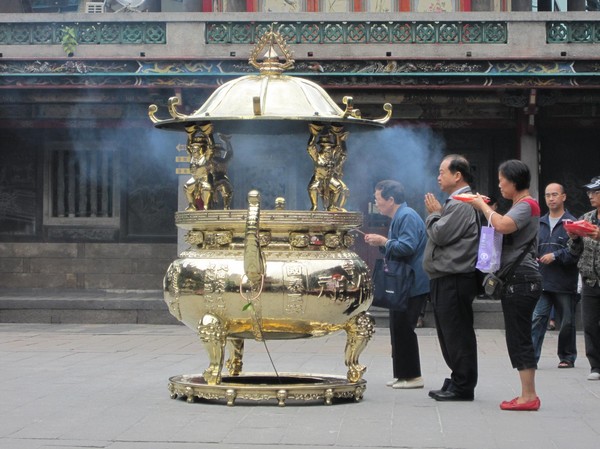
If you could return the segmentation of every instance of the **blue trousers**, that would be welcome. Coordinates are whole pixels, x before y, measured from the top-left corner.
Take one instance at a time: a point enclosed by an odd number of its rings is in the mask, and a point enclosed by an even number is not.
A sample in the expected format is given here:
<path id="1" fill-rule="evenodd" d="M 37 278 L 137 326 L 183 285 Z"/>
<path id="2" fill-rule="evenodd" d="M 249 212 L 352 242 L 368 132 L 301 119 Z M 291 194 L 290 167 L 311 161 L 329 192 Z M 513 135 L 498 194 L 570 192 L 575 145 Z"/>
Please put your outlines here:
<path id="1" fill-rule="evenodd" d="M 577 357 L 576 340 L 576 312 L 577 296 L 573 293 L 564 293 L 543 291 L 534 310 L 532 318 L 532 338 L 535 351 L 536 362 L 539 360 L 552 306 L 554 306 L 557 314 L 557 321 L 560 325 L 557 354 L 560 361 L 566 361 L 574 363 Z"/>

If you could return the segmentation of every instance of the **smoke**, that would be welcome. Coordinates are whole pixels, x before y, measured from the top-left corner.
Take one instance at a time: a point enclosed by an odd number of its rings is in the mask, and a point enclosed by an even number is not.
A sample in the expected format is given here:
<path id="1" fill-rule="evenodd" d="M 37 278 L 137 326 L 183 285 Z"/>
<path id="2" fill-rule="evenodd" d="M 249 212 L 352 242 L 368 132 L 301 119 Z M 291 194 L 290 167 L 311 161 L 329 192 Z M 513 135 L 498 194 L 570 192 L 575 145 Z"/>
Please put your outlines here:
<path id="1" fill-rule="evenodd" d="M 286 209 L 305 210 L 310 208 L 310 203 L 307 192 L 307 186 L 313 171 L 313 166 L 306 149 L 308 134 L 308 130 L 305 134 L 285 134 L 267 135 L 233 134 L 231 140 L 234 155 L 228 170 L 228 175 L 234 187 L 233 208 L 242 209 L 247 208 L 246 197 L 249 190 L 256 189 L 261 193 L 261 204 L 264 209 L 273 209 L 276 197 L 284 197 L 286 201 Z"/>
<path id="2" fill-rule="evenodd" d="M 404 186 L 408 205 L 425 215 L 423 200 L 424 194 L 428 192 L 441 196 L 437 182 L 438 167 L 445 148 L 445 142 L 429 128 L 423 127 L 391 127 L 383 130 L 375 130 L 371 132 L 361 132 L 350 135 L 348 142 L 348 160 L 345 171 L 345 180 L 352 194 L 346 208 L 354 210 L 364 210 L 364 205 L 357 204 L 356 199 L 365 201 L 364 195 L 352 193 L 367 191 L 367 201 L 371 201 L 376 183 L 381 180 L 390 179 L 401 182 Z"/>
<path id="3" fill-rule="evenodd" d="M 169 208 L 168 203 L 174 203 L 178 210 L 176 196 L 181 194 L 181 182 L 175 174 L 175 167 L 186 167 L 186 163 L 174 164 L 175 156 L 188 156 L 186 151 L 174 151 L 177 144 L 186 144 L 186 136 L 184 132 L 155 129 L 147 121 L 147 105 L 134 103 L 109 127 L 103 121 L 108 112 L 96 114 L 82 114 L 90 120 L 86 127 L 69 129 L 70 143 L 76 150 L 78 146 L 115 149 L 123 166 L 120 188 L 125 190 L 132 220 L 139 226 L 142 233 L 151 231 L 142 224 L 144 214 L 156 217 Z M 261 193 L 263 209 L 273 209 L 276 197 L 285 197 L 287 209 L 306 210 L 310 208 L 307 186 L 314 170 L 313 162 L 307 153 L 308 129 L 306 122 L 301 121 L 224 123 L 216 121 L 214 135 L 216 144 L 225 145 L 218 133 L 229 135 L 234 154 L 228 165 L 227 172 L 234 189 L 232 209 L 245 209 L 248 190 L 257 189 Z M 343 180 L 351 191 L 344 207 L 350 211 L 366 211 L 371 201 L 375 184 L 382 179 L 393 179 L 404 183 L 408 204 L 424 215 L 423 196 L 428 191 L 439 193 L 436 180 L 439 163 L 444 149 L 444 141 L 428 127 L 404 127 L 397 126 L 381 129 L 367 128 L 348 128 L 347 159 L 343 169 Z M 81 116 L 84 108 L 98 108 L 96 102 L 72 107 L 71 114 Z M 152 232 L 162 234 L 157 224 Z"/>
<path id="4" fill-rule="evenodd" d="M 372 128 L 357 132 L 351 131 L 347 141 L 348 158 L 344 166 L 344 181 L 350 190 L 349 198 L 345 206 L 348 211 L 366 211 L 368 202 L 372 200 L 375 183 L 384 179 L 393 179 L 401 182 L 405 187 L 408 204 L 424 215 L 423 197 L 426 192 L 440 193 L 437 184 L 437 172 L 444 148 L 444 141 L 428 128 L 408 128 L 394 127 L 381 130 Z M 254 134 L 233 134 L 231 141 L 234 153 L 228 172 L 235 189 L 233 208 L 246 209 L 246 195 L 250 189 L 260 190 L 264 210 L 273 208 L 275 197 L 285 196 L 287 209 L 307 210 L 310 206 L 307 191 L 307 185 L 313 173 L 313 164 L 306 150 L 309 132 L 261 136 Z"/>
<path id="5" fill-rule="evenodd" d="M 122 179 L 126 184 L 127 196 L 128 232 L 132 234 L 144 235 L 169 236 L 176 232 L 173 220 L 173 216 L 178 207 L 178 178 L 176 174 L 174 161 L 175 157 L 186 153 L 180 154 L 175 149 L 178 144 L 186 141 L 183 133 L 167 132 L 141 128 L 131 135 L 124 148 L 127 152 L 127 173 Z"/>
<path id="6" fill-rule="evenodd" d="M 112 110 L 108 106 L 99 113 L 94 113 L 98 105 L 83 101 L 69 108 L 69 116 L 66 120 L 71 126 L 57 133 L 55 148 L 66 151 L 62 156 L 57 154 L 52 175 L 55 179 L 51 184 L 58 187 L 52 191 L 52 216 L 94 217 L 107 218 L 126 214 L 126 235 L 147 236 L 173 236 L 177 233 L 172 217 L 177 209 L 178 178 L 175 172 L 175 157 L 180 155 L 175 150 L 178 143 L 185 143 L 185 133 L 167 132 L 153 128 L 147 117 L 147 104 L 135 103 L 124 109 L 124 114 L 115 119 L 106 120 Z M 121 207 L 121 199 L 125 199 L 126 208 Z"/>

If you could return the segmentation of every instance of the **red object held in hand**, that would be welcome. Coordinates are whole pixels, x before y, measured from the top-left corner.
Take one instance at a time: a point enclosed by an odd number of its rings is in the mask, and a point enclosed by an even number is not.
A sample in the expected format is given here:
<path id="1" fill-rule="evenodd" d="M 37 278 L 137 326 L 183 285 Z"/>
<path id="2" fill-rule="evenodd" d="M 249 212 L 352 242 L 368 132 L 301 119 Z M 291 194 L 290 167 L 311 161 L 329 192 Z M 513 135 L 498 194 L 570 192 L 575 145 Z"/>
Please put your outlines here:
<path id="1" fill-rule="evenodd" d="M 563 226 L 568 233 L 574 234 L 580 236 L 587 236 L 590 232 L 594 232 L 597 228 L 595 225 L 585 220 L 574 221 L 570 220 L 563 220 Z"/>
<path id="2" fill-rule="evenodd" d="M 463 193 L 465 194 L 461 194 L 453 195 L 452 198 L 461 201 L 466 202 L 470 202 L 474 200 L 477 196 L 473 194 Z M 487 197 L 482 195 L 482 200 L 483 198 L 484 202 L 489 203 L 490 199 Z"/>

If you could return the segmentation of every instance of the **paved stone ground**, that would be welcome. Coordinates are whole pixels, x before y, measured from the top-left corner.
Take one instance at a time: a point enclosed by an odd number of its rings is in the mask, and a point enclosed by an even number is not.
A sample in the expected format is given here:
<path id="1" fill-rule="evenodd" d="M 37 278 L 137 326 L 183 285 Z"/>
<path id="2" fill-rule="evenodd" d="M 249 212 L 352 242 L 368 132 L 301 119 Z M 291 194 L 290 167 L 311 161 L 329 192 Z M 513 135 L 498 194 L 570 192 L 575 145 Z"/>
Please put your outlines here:
<path id="1" fill-rule="evenodd" d="M 502 330 L 478 330 L 480 378 L 474 403 L 439 403 L 427 397 L 428 390 L 438 388 L 448 373 L 440 353 L 434 329 L 419 329 L 425 389 L 399 391 L 384 386 L 390 376 L 389 333 L 380 327 L 360 359 L 368 367 L 366 392 L 362 402 L 335 403 L 330 406 L 309 404 L 278 406 L 273 403 L 253 405 L 237 404 L 233 407 L 203 402 L 190 404 L 181 399 L 171 400 L 166 386 L 169 376 L 202 372 L 207 364 L 207 356 L 193 331 L 181 325 L 102 325 L 0 324 L 0 449 L 108 448 L 113 449 L 185 449 L 210 448 L 235 449 L 282 448 L 287 449 L 326 448 L 345 449 L 349 448 L 580 449 L 596 449 L 600 443 L 600 383 L 585 380 L 590 368 L 584 355 L 582 334 L 578 334 L 580 355 L 574 369 L 556 369 L 556 331 L 548 333 L 538 375 L 538 389 L 543 406 L 539 412 L 506 412 L 499 409 L 499 401 L 517 396 L 519 385 L 517 373 L 510 368 Z M 268 342 L 269 347 L 278 371 L 344 375 L 343 351 L 346 336 L 342 333 L 316 339 Z M 272 371 L 263 344 L 249 340 L 246 345 L 244 369 L 249 372 Z"/>

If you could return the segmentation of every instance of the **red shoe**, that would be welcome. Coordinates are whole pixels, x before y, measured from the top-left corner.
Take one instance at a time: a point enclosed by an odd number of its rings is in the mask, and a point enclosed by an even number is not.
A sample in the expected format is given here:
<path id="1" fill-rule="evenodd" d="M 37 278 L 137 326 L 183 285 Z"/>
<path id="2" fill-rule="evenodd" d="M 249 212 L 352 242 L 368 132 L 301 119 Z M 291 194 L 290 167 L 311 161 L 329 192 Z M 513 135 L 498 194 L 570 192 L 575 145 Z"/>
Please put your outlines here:
<path id="1" fill-rule="evenodd" d="M 504 401 L 499 405 L 502 410 L 528 411 L 536 411 L 540 409 L 541 403 L 539 397 L 531 401 L 523 403 L 517 403 L 518 397 L 508 401 Z"/>

